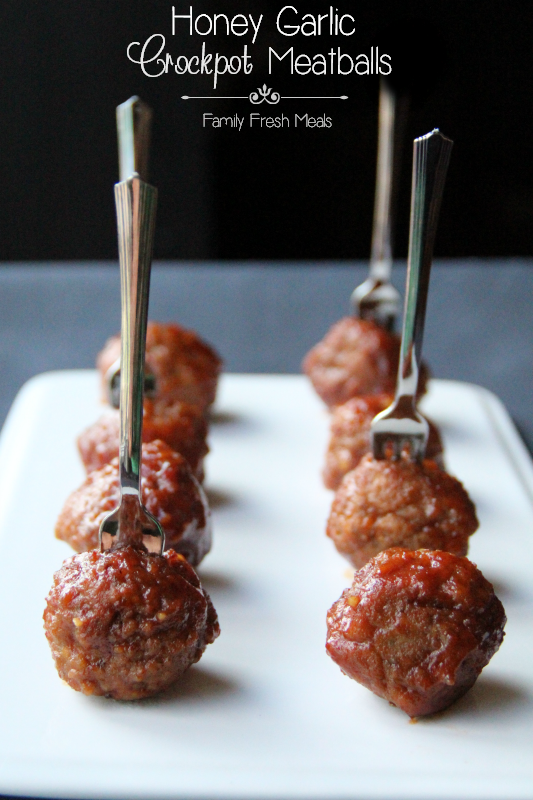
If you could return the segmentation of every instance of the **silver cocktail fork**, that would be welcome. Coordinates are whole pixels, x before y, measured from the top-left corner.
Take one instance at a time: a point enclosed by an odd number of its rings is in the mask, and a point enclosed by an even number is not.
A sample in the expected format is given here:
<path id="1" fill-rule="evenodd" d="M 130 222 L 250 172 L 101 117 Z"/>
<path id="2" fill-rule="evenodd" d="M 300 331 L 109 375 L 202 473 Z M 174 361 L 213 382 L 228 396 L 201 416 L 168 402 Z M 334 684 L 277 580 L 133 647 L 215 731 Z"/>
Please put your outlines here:
<path id="1" fill-rule="evenodd" d="M 353 291 L 351 299 L 354 314 L 360 318 L 374 321 L 388 330 L 392 330 L 400 306 L 400 295 L 391 282 L 392 262 L 391 230 L 395 127 L 397 99 L 394 92 L 382 78 L 380 86 L 378 134 L 378 152 L 371 257 L 369 274 L 366 280 Z"/>
<path id="2" fill-rule="evenodd" d="M 407 281 L 400 358 L 395 399 L 392 405 L 376 416 L 371 425 L 372 452 L 375 458 L 398 458 L 408 450 L 411 459 L 421 459 L 425 455 L 428 433 L 428 423 L 416 410 L 416 397 L 422 348 L 427 298 L 434 242 L 448 165 L 453 142 L 438 131 L 438 130 L 414 140 L 410 227 Z"/>
<path id="3" fill-rule="evenodd" d="M 144 366 L 150 277 L 157 198 L 157 190 L 135 174 L 115 186 L 121 284 L 122 323 L 121 328 L 120 433 L 119 467 L 120 505 L 103 519 L 100 528 L 100 545 L 103 552 L 118 544 L 142 544 L 151 552 L 162 553 L 164 546 L 164 533 L 159 523 L 142 504 L 140 480 L 143 414 Z"/>
<path id="4" fill-rule="evenodd" d="M 133 96 L 116 108 L 118 146 L 119 158 L 119 174 L 121 183 L 136 173 L 144 181 L 148 181 L 148 167 L 151 131 L 152 109 L 137 96 Z M 107 389 L 108 402 L 114 407 L 118 409 L 120 400 L 120 359 L 117 359 L 108 370 L 105 377 Z M 150 396 L 155 393 L 155 379 L 153 375 L 145 374 L 145 395 Z"/>

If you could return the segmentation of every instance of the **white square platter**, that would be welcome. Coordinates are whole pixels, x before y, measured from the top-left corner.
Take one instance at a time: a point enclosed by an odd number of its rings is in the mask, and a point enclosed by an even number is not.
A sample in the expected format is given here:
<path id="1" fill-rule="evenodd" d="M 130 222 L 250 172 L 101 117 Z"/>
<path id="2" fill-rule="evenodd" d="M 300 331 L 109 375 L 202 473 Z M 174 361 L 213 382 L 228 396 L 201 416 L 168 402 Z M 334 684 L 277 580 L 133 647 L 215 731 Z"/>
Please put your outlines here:
<path id="1" fill-rule="evenodd" d="M 72 551 L 53 537 L 54 522 L 68 494 L 84 480 L 74 443 L 76 435 L 101 414 L 95 371 L 68 371 L 38 375 L 23 388 L 6 422 L 0 441 L 0 790 L 1 794 L 63 798 L 160 798 L 359 800 L 525 800 L 533 795 L 533 466 L 501 402 L 483 388 L 455 382 L 433 381 L 423 407 L 442 428 L 448 470 L 461 479 L 477 506 L 481 527 L 471 540 L 470 556 L 493 583 L 508 615 L 505 642 L 470 692 L 446 712 L 410 725 L 407 716 L 344 676 L 324 652 L 326 611 L 350 582 L 349 569 L 323 533 L 332 495 L 321 485 L 320 472 L 327 436 L 327 414 L 303 376 L 224 375 L 211 432 L 206 482 L 214 513 L 214 549 L 198 569 L 219 613 L 222 635 L 172 691 L 148 701 L 123 703 L 76 694 L 58 679 L 42 629 L 42 611 L 53 573 Z"/>

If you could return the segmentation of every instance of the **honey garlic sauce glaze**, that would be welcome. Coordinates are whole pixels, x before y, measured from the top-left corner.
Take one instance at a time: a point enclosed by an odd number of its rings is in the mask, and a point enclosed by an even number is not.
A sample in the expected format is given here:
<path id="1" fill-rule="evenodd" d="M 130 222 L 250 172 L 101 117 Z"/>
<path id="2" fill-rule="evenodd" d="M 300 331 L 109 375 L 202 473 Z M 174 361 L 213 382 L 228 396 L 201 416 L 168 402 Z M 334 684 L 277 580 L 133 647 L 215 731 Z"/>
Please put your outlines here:
<path id="1" fill-rule="evenodd" d="M 502 642 L 506 619 L 504 610 L 491 585 L 470 560 L 446 552 L 425 550 L 410 551 L 402 548 L 392 548 L 379 554 L 355 574 L 352 585 L 331 608 L 328 614 L 327 652 L 346 674 L 414 717 L 429 714 L 444 709 L 469 689 Z"/>
<path id="2" fill-rule="evenodd" d="M 186 557 L 193 566 L 197 565 L 211 548 L 212 538 L 211 514 L 204 491 L 192 473 L 185 458 L 171 449 L 163 442 L 157 440 L 142 446 L 141 483 L 141 497 L 143 505 L 157 518 L 165 532 L 166 548 L 172 548 Z M 97 547 L 100 523 L 105 515 L 117 507 L 120 498 L 119 479 L 119 461 L 116 457 L 107 465 L 90 473 L 79 489 L 73 492 L 67 500 L 56 523 L 56 537 L 67 542 L 79 553 Z"/>
<path id="3" fill-rule="evenodd" d="M 400 350 L 400 340 L 398 336 L 390 333 L 374 322 L 352 317 L 345 317 L 333 325 L 322 340 L 309 351 L 303 362 L 302 368 L 310 379 L 317 393 L 329 407 L 339 405 L 356 396 L 385 393 L 393 394 L 395 389 Z M 428 375 L 427 368 L 423 364 L 420 374 L 418 389 L 419 396 L 425 392 Z"/>
<path id="4" fill-rule="evenodd" d="M 183 402 L 196 406 L 204 413 L 214 401 L 218 379 L 222 365 L 221 359 L 213 348 L 201 339 L 195 332 L 170 323 L 163 324 L 149 321 L 147 325 L 146 346 L 146 370 L 152 372 L 156 380 L 156 398 Z M 107 400 L 106 374 L 109 369 L 120 357 L 120 335 L 109 339 L 97 358 L 97 366 L 101 373 L 104 400 Z"/>
<path id="5" fill-rule="evenodd" d="M 216 613 L 194 570 L 182 556 L 169 549 L 161 556 L 148 553 L 142 549 L 127 545 L 101 553 L 96 550 L 76 555 L 66 560 L 54 576 L 54 584 L 47 598 L 44 614 L 45 631 L 59 675 L 74 689 L 85 694 L 103 695 L 122 700 L 140 699 L 168 688 L 187 668 L 200 659 L 205 647 L 216 639 L 220 631 Z"/>
<path id="6" fill-rule="evenodd" d="M 380 551 L 397 546 L 413 549 L 425 548 L 448 551 L 458 555 L 467 555 L 469 536 L 477 530 L 478 524 L 474 505 L 460 482 L 439 468 L 435 462 L 426 460 L 421 463 L 404 458 L 396 460 L 376 460 L 369 454 L 363 458 L 355 469 L 346 474 L 334 498 L 327 526 L 327 534 L 333 541 L 337 549 L 354 567 L 359 568 Z"/>

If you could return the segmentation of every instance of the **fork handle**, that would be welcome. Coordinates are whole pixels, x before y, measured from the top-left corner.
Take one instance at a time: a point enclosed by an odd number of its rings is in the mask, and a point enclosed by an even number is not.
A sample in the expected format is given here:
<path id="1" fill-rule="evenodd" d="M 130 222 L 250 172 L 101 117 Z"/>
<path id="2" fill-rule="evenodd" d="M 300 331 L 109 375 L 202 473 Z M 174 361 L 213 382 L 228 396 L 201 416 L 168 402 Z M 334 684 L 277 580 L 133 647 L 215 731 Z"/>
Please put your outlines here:
<path id="1" fill-rule="evenodd" d="M 152 109 L 137 96 L 133 96 L 116 108 L 119 160 L 119 169 L 120 181 L 125 181 L 136 172 L 146 182 L 148 178 L 148 161 L 151 131 Z"/>
<path id="2" fill-rule="evenodd" d="M 386 281 L 390 279 L 392 263 L 391 236 L 391 207 L 396 103 L 396 97 L 394 92 L 382 78 L 380 86 L 379 105 L 378 140 L 378 152 L 371 253 L 370 276 L 377 280 Z"/>
<path id="3" fill-rule="evenodd" d="M 140 474 L 142 435 L 145 346 L 149 296 L 150 277 L 157 198 L 157 190 L 135 175 L 115 185 L 115 198 L 117 218 L 121 287 L 122 317 L 121 332 L 120 430 L 119 473 L 121 496 L 134 493 L 140 498 Z"/>
<path id="4" fill-rule="evenodd" d="M 117 131 L 118 141 L 120 181 L 124 181 L 136 174 L 144 181 L 147 181 L 152 109 L 137 96 L 133 96 L 116 108 Z M 105 377 L 106 390 L 109 404 L 115 408 L 119 408 L 120 398 L 120 357 L 109 369 Z M 149 394 L 150 388 L 155 391 L 155 380 L 153 376 L 145 376 L 145 394 Z"/>
<path id="5" fill-rule="evenodd" d="M 435 129 L 430 133 L 414 140 L 408 266 L 400 361 L 396 397 L 410 396 L 415 405 L 421 357 L 428 290 L 434 243 L 444 186 L 453 142 Z"/>

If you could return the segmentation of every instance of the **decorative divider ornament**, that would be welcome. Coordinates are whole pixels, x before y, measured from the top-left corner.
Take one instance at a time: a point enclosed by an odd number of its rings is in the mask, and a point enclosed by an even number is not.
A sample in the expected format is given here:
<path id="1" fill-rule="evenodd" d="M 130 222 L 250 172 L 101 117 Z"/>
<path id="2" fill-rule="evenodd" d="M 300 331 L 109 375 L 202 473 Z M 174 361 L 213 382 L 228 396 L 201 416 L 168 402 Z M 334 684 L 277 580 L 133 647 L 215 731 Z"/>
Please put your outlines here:
<path id="1" fill-rule="evenodd" d="M 347 100 L 349 96 L 282 96 L 278 93 L 265 84 L 253 91 L 247 96 L 189 96 L 185 95 L 180 98 L 184 100 L 197 99 L 238 99 L 249 100 L 250 103 L 257 105 L 266 102 L 271 105 L 275 105 L 281 100 L 287 100 L 291 99 L 302 100 L 317 99 L 321 100 L 326 99 L 334 99 Z"/>
<path id="2" fill-rule="evenodd" d="M 263 86 L 250 93 L 249 100 L 252 104 L 260 104 L 265 101 L 270 104 L 277 104 L 280 99 L 280 94 L 267 87 L 265 83 Z"/>

